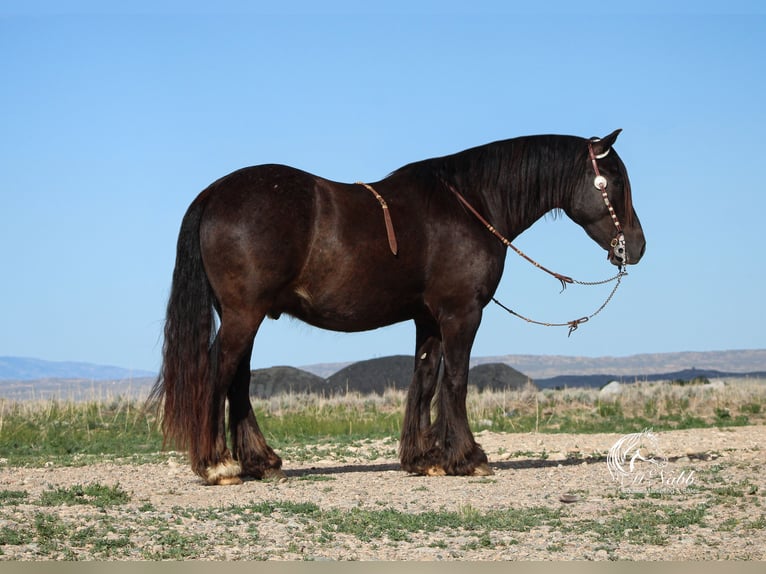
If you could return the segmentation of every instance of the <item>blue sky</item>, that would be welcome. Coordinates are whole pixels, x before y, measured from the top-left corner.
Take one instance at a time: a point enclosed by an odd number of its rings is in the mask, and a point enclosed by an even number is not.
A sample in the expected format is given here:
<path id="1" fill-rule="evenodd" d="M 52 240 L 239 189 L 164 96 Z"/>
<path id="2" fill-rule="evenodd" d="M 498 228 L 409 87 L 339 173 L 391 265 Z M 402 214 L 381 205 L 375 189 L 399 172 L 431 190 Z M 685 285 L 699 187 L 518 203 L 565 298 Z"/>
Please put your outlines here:
<path id="1" fill-rule="evenodd" d="M 197 193 L 218 177 L 247 165 L 281 162 L 340 181 L 377 180 L 403 164 L 510 137 L 540 133 L 594 136 L 624 128 L 616 147 L 629 169 L 636 208 L 647 236 L 647 252 L 605 311 L 568 338 L 565 330 L 531 326 L 490 305 L 474 348 L 474 356 L 525 354 L 620 356 L 642 353 L 762 348 L 766 346 L 763 241 L 766 102 L 766 10 L 759 2 L 627 3 L 602 12 L 546 2 L 523 8 L 507 2 L 386 3 L 384 8 L 359 7 L 357 2 L 287 3 L 264 9 L 257 3 L 137 3 L 126 9 L 122 3 L 0 2 L 0 262 L 0 354 L 110 364 L 153 371 L 159 368 L 163 317 L 174 260 L 175 242 L 182 215 Z M 284 317 L 264 325 L 256 341 L 253 367 L 347 361 L 414 352 L 414 327 L 409 323 L 356 335 L 325 332 Z M 498 298 L 514 309 L 541 320 L 561 322 L 591 313 L 610 289 L 571 287 L 560 295 L 558 283 L 509 252 Z M 614 272 L 601 251 L 572 221 L 548 217 L 518 238 L 517 246 L 551 268 L 582 280 L 600 279 Z"/>

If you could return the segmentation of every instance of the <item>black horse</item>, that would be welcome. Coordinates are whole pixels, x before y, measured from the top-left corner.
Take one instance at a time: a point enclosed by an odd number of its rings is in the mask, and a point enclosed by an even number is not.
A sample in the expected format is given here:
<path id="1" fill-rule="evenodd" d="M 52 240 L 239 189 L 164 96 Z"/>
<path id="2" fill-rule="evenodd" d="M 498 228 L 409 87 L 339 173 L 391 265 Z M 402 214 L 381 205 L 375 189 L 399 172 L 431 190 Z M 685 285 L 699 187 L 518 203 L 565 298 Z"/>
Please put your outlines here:
<path id="1" fill-rule="evenodd" d="M 250 361 L 255 335 L 265 317 L 278 318 L 283 312 L 321 328 L 349 332 L 367 330 L 413 319 L 417 330 L 414 375 L 408 394 L 400 447 L 401 468 L 410 473 L 460 475 L 491 474 L 486 455 L 473 438 L 467 419 L 466 396 L 470 352 L 485 307 L 495 292 L 503 271 L 506 247 L 476 218 L 480 215 L 510 241 L 551 210 L 562 210 L 585 230 L 617 266 L 640 261 L 646 241 L 633 208 L 627 172 L 612 146 L 620 130 L 600 140 L 554 135 L 524 137 L 492 143 L 451 155 L 408 164 L 373 185 L 338 183 L 283 165 L 265 165 L 238 170 L 213 183 L 193 201 L 182 221 L 166 321 L 162 369 L 149 401 L 164 405 L 162 426 L 166 440 L 188 449 L 193 470 L 210 484 L 237 484 L 243 476 L 262 478 L 282 475 L 280 458 L 267 444 L 252 411 L 249 394 Z M 228 398 L 230 448 L 226 440 L 225 407 Z M 432 421 L 432 400 L 437 414 Z"/>

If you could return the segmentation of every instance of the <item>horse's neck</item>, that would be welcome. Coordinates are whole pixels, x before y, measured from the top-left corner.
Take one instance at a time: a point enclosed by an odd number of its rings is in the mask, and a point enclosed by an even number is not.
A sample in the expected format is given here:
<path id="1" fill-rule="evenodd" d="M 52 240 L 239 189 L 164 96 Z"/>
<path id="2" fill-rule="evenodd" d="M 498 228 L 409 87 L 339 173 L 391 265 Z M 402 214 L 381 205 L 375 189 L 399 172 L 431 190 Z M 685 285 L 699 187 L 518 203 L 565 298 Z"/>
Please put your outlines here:
<path id="1" fill-rule="evenodd" d="M 543 177 L 533 184 L 527 183 L 526 186 L 535 185 L 535 188 L 499 189 L 494 189 L 482 192 L 482 201 L 484 208 L 491 218 L 490 222 L 511 240 L 529 228 L 546 214 L 556 209 L 561 209 L 564 207 L 553 200 L 560 195 L 549 189 L 543 189 L 543 186 L 553 185 Z M 532 201 L 527 200 L 528 194 L 536 195 Z"/>

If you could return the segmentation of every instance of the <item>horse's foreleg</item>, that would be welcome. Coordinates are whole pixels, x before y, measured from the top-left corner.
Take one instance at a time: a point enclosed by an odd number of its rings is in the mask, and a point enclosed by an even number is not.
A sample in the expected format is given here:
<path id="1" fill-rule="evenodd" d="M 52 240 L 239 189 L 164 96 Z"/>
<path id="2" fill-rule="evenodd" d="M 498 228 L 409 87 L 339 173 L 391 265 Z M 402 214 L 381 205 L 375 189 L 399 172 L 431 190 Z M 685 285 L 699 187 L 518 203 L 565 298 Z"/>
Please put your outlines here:
<path id="1" fill-rule="evenodd" d="M 438 382 L 439 369 L 442 358 L 442 347 L 438 331 L 435 327 L 431 327 L 416 323 L 417 337 L 414 375 L 408 393 L 404 421 L 402 429 L 399 452 L 402 468 L 408 472 L 422 473 L 429 464 L 427 454 L 433 447 L 434 440 L 431 430 L 431 404 Z"/>
<path id="2" fill-rule="evenodd" d="M 485 453 L 475 441 L 468 422 L 466 402 L 468 374 L 471 349 L 481 316 L 481 310 L 467 312 L 460 320 L 454 318 L 442 323 L 441 327 L 444 353 L 444 371 L 437 399 L 437 417 L 432 428 L 435 441 L 431 457 L 435 463 L 427 469 L 426 474 L 469 475 L 486 475 L 493 474 Z M 452 316 L 459 317 L 459 313 Z"/>
<path id="3" fill-rule="evenodd" d="M 252 344 L 240 364 L 228 393 L 229 401 L 229 423 L 234 459 L 242 466 L 242 474 L 258 479 L 283 478 L 284 474 L 281 470 L 282 460 L 267 443 L 258 425 L 250 400 L 250 356 L 252 349 Z"/>

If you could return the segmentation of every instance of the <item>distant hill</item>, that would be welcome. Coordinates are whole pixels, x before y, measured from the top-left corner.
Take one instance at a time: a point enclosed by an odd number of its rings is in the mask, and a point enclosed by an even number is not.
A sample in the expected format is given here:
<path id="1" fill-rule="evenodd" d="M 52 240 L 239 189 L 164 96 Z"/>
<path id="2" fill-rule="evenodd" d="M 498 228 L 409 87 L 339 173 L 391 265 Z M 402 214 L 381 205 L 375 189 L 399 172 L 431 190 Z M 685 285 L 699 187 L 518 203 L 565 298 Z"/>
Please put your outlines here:
<path id="1" fill-rule="evenodd" d="M 388 357 L 377 358 L 354 363 L 344 368 L 327 378 L 329 385 L 333 388 L 354 390 L 363 394 L 370 393 L 382 394 L 388 388 L 407 389 L 413 377 L 414 360 L 412 356 L 396 355 Z"/>
<path id="2" fill-rule="evenodd" d="M 112 366 L 106 366 L 80 362 L 58 362 L 48 361 L 32 358 L 8 357 L 0 357 L 0 380 L 24 381 L 59 378 L 64 379 L 111 380 L 122 380 L 134 378 L 153 377 L 155 373 L 142 370 L 135 370 Z"/>
<path id="3" fill-rule="evenodd" d="M 357 362 L 347 366 L 326 379 L 299 369 L 288 367 L 275 367 L 251 371 L 250 396 L 265 398 L 281 392 L 323 392 L 331 395 L 355 392 L 362 394 L 382 394 L 388 389 L 407 390 L 411 382 L 413 373 L 413 357 L 398 355 Z M 474 367 L 469 373 L 469 384 L 481 390 L 498 390 L 522 388 L 530 382 L 527 376 L 504 364 L 487 364 Z"/>
<path id="4" fill-rule="evenodd" d="M 597 373 L 609 373 L 615 376 L 635 377 L 663 373 L 671 373 L 688 369 L 709 369 L 727 373 L 748 373 L 766 371 L 766 348 L 753 350 L 739 350 L 638 354 L 621 357 L 588 357 L 549 355 L 508 355 L 492 357 L 478 357 L 472 360 L 472 365 L 487 363 L 506 363 L 536 380 L 566 375 L 593 375 Z"/>
<path id="5" fill-rule="evenodd" d="M 682 371 L 688 369 L 710 369 L 726 373 L 749 373 L 766 371 L 766 349 L 640 354 L 621 357 L 586 357 L 551 355 L 508 355 L 489 357 L 476 357 L 471 360 L 471 367 L 488 363 L 502 363 L 510 366 L 534 380 L 542 380 L 560 376 L 592 376 L 600 373 L 608 376 L 637 377 Z M 78 362 L 54 362 L 37 359 L 2 356 L 0 360 L 0 380 L 21 381 L 60 378 L 64 379 L 115 380 L 157 376 L 152 372 Z M 352 364 L 351 363 L 325 363 L 299 367 L 300 369 L 327 379 Z M 411 370 L 413 356 L 399 356 L 409 361 Z"/>
<path id="6" fill-rule="evenodd" d="M 155 381 L 155 377 L 95 380 L 91 379 L 53 378 L 29 380 L 0 380 L 0 398 L 22 401 L 29 400 L 46 400 L 51 399 L 81 401 L 94 401 L 112 399 L 121 396 L 142 400 L 147 397 L 151 388 Z"/>
<path id="7" fill-rule="evenodd" d="M 657 373 L 649 375 L 643 375 L 625 376 L 609 374 L 579 375 L 565 375 L 544 379 L 539 379 L 535 381 L 538 388 L 591 387 L 599 388 L 612 381 L 618 381 L 624 383 L 663 381 L 689 381 L 696 378 L 719 379 L 747 377 L 766 379 L 766 371 L 757 371 L 745 373 L 737 372 L 723 372 L 712 369 L 697 369 L 693 368 L 666 373 Z"/>
<path id="8" fill-rule="evenodd" d="M 486 363 L 472 368 L 469 372 L 468 381 L 469 386 L 473 385 L 480 391 L 490 390 L 495 391 L 523 389 L 528 383 L 534 386 L 534 382 L 522 373 L 511 367 L 502 363 Z"/>
<path id="9" fill-rule="evenodd" d="M 475 357 L 471 361 L 471 367 L 488 363 L 505 363 L 535 380 L 564 376 L 593 375 L 599 373 L 611 373 L 615 376 L 633 377 L 661 373 L 670 373 L 687 369 L 711 369 L 726 373 L 748 373 L 766 371 L 766 348 L 753 350 L 739 350 L 638 354 L 621 357 L 590 357 L 551 355 L 511 355 Z M 303 366 L 302 369 L 326 378 L 346 367 L 351 363 L 323 363 L 314 365 Z"/>
<path id="10" fill-rule="evenodd" d="M 689 380 L 700 375 L 711 379 L 745 376 L 766 378 L 766 349 L 700 352 L 645 354 L 622 357 L 586 357 L 527 355 L 507 355 L 499 357 L 479 357 L 472 360 L 470 383 L 480 388 L 515 385 L 528 378 L 539 388 L 574 387 L 600 387 L 612 380 L 625 382 L 663 380 Z M 145 396 L 157 376 L 151 372 L 77 362 L 53 362 L 30 358 L 0 357 L 0 397 L 19 399 L 54 397 L 93 398 L 103 394 L 127 394 L 131 396 Z M 411 381 L 414 358 L 408 354 L 354 363 L 328 363 L 300 368 L 278 367 L 253 371 L 251 378 L 251 393 L 255 396 L 269 396 L 282 390 L 297 392 L 320 389 L 329 394 L 344 393 L 348 388 L 363 393 L 373 392 L 381 393 L 388 388 L 407 389 Z M 484 368 L 483 379 L 476 379 Z"/>
<path id="11" fill-rule="evenodd" d="M 287 366 L 277 366 L 269 368 L 255 370 L 251 371 L 250 388 L 250 395 L 259 398 L 265 398 L 285 392 L 300 393 L 321 393 L 326 390 L 327 384 L 325 379 L 303 370 Z"/>

